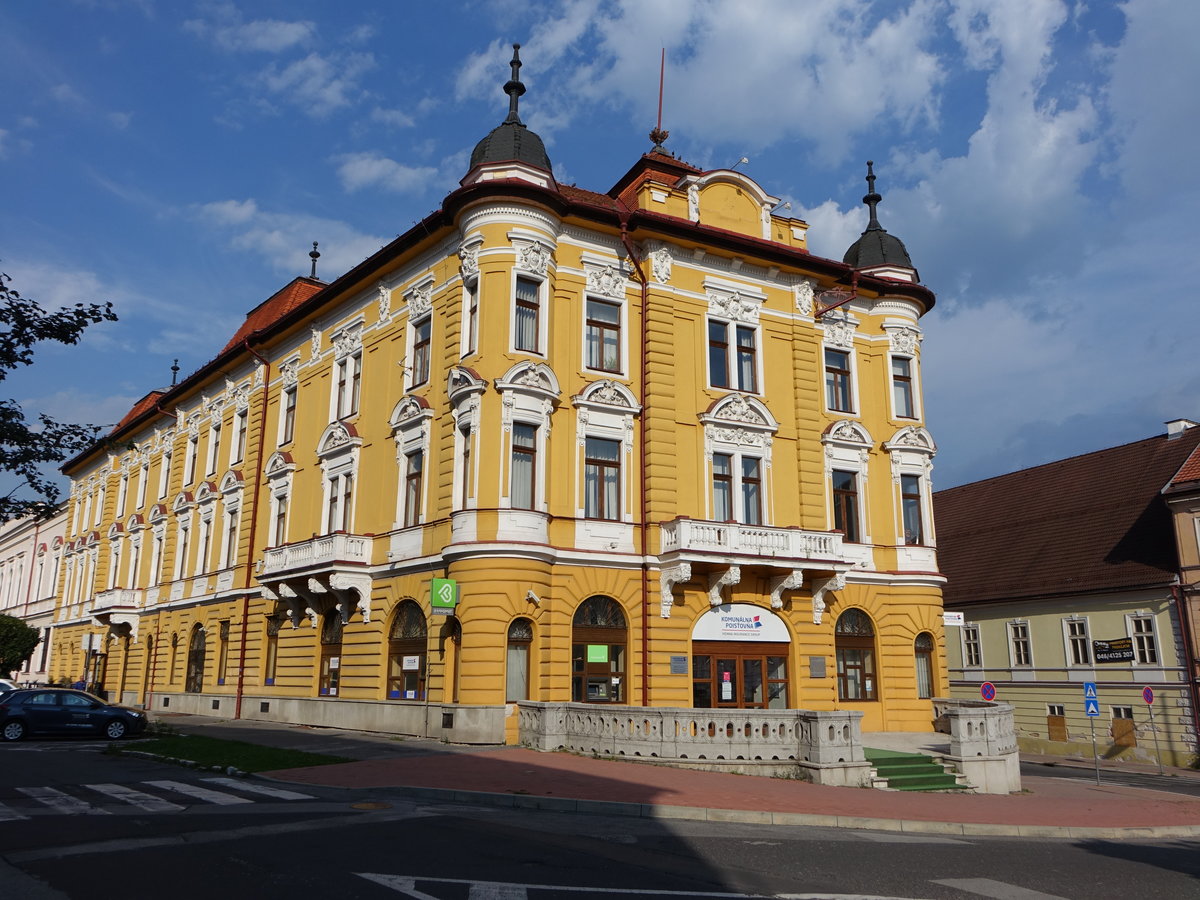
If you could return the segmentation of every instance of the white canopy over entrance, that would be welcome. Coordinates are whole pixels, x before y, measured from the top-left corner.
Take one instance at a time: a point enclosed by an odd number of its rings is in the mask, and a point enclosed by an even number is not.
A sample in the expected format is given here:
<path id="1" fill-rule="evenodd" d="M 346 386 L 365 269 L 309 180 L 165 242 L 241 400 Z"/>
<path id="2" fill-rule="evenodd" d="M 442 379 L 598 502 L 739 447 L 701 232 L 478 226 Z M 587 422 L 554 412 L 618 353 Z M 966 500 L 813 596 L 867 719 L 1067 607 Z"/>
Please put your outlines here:
<path id="1" fill-rule="evenodd" d="M 693 629 L 692 641 L 730 641 L 790 643 L 790 636 L 782 619 L 768 609 L 748 604 L 730 603 L 714 607 L 704 613 L 697 621 Z"/>

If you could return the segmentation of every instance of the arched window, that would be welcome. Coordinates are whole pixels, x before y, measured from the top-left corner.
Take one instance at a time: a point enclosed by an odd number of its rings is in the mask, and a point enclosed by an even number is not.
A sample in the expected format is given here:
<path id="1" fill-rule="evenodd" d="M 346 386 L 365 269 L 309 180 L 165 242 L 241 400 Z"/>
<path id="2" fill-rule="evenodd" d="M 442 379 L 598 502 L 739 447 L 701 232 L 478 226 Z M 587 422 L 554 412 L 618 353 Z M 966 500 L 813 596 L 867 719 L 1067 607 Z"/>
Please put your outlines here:
<path id="1" fill-rule="evenodd" d="M 190 639 L 187 660 L 187 669 L 185 685 L 185 691 L 189 692 L 198 693 L 202 691 L 204 674 L 206 647 L 206 636 L 203 626 L 196 624 L 193 628 Z"/>
<path id="2" fill-rule="evenodd" d="M 923 632 L 916 637 L 914 644 L 917 690 L 918 698 L 926 699 L 932 698 L 934 691 L 933 662 L 932 658 L 934 647 L 934 643 L 931 633 Z"/>
<path id="3" fill-rule="evenodd" d="M 166 677 L 166 681 L 169 685 L 175 682 L 178 657 L 179 635 L 176 633 L 171 633 L 169 665 Z"/>
<path id="4" fill-rule="evenodd" d="M 859 609 L 848 609 L 838 618 L 835 630 L 835 643 L 837 663 L 839 699 L 848 701 L 877 700 L 877 689 L 874 668 L 874 628 L 868 615 Z"/>
<path id="5" fill-rule="evenodd" d="M 508 630 L 506 677 L 506 703 L 529 699 L 529 680 L 530 648 L 533 638 L 533 622 L 526 618 L 518 618 L 512 622 Z"/>
<path id="6" fill-rule="evenodd" d="M 322 625 L 321 636 L 321 651 L 319 685 L 319 696 L 337 697 L 339 688 L 343 625 L 340 613 L 335 610 L 325 614 Z"/>
<path id="7" fill-rule="evenodd" d="M 266 619 L 266 628 L 263 679 L 264 686 L 273 686 L 275 682 L 277 666 L 278 648 L 278 635 L 284 619 L 283 615 L 274 615 Z"/>
<path id="8" fill-rule="evenodd" d="M 574 615 L 572 634 L 572 700 L 576 702 L 625 703 L 625 675 L 628 635 L 625 615 L 619 604 L 611 598 L 604 596 L 593 596 L 582 603 Z"/>
<path id="9" fill-rule="evenodd" d="M 414 600 L 404 600 L 397 607 L 389 634 L 389 652 L 387 686 L 388 699 L 425 700 L 428 638 L 426 619 L 419 605 Z"/>

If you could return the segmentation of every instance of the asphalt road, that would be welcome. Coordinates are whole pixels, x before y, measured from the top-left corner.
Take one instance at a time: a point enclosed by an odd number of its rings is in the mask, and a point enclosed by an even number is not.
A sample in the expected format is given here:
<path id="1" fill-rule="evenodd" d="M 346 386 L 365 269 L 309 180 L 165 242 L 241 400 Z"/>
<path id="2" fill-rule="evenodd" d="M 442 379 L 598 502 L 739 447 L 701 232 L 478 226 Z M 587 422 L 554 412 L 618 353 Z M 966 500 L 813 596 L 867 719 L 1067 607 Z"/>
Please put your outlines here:
<path id="1" fill-rule="evenodd" d="M 1100 774 L 1101 784 L 1130 786 L 1192 796 L 1200 796 L 1200 778 L 1173 775 L 1168 768 L 1165 775 L 1122 771 L 1102 768 Z M 1021 766 L 1021 775 L 1086 780 L 1094 783 L 1096 778 L 1095 769 L 1077 764 L 1033 763 L 1022 761 Z"/>
<path id="2" fill-rule="evenodd" d="M 880 832 L 587 816 L 408 801 L 398 792 L 299 787 L 255 780 L 209 781 L 223 776 L 149 761 L 101 755 L 90 745 L 46 742 L 0 747 L 0 817 L 0 885 L 0 896 L 30 900 L 88 900 L 119 897 L 181 900 L 252 897 L 261 900 L 319 896 L 453 900 L 540 900 L 544 898 L 770 896 L 793 897 L 999 898 L 1003 900 L 1123 898 L 1193 898 L 1200 894 L 1200 841 L 1124 841 L 939 837 Z M 284 798 L 255 793 L 265 787 L 305 796 Z"/>

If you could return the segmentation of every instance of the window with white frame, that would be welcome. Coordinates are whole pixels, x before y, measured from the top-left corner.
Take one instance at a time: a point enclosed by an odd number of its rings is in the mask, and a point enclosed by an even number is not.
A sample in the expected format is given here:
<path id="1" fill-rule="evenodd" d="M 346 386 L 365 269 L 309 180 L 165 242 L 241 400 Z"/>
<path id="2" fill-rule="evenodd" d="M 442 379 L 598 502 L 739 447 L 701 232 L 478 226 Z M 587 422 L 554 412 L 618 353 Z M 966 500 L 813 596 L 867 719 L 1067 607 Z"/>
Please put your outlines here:
<path id="1" fill-rule="evenodd" d="M 1047 715 L 1054 717 L 1065 717 L 1065 706 L 1062 704 L 1047 704 Z"/>
<path id="2" fill-rule="evenodd" d="M 123 471 L 120 478 L 116 503 L 115 518 L 123 518 L 125 514 L 129 487 L 129 475 L 127 471 Z"/>
<path id="3" fill-rule="evenodd" d="M 173 580 L 178 580 L 184 577 L 186 573 L 186 562 L 190 549 L 190 522 L 182 518 L 177 524 L 176 545 L 176 553 Z"/>
<path id="4" fill-rule="evenodd" d="M 221 443 L 222 422 L 215 418 L 210 425 L 207 450 L 205 472 L 208 477 L 214 476 L 218 468 Z"/>
<path id="5" fill-rule="evenodd" d="M 150 472 L 150 462 L 148 457 L 144 457 L 141 462 L 138 477 L 138 483 L 136 495 L 136 508 L 140 509 L 144 508 L 146 502 L 149 476 Z"/>
<path id="6" fill-rule="evenodd" d="M 851 413 L 855 412 L 850 351 L 825 347 L 824 352 L 824 363 L 826 408 L 830 411 Z"/>
<path id="7" fill-rule="evenodd" d="M 617 520 L 621 519 L 621 443 L 616 440 L 588 436 L 585 440 L 584 480 L 584 513 L 586 518 Z"/>
<path id="8" fill-rule="evenodd" d="M 513 348 L 518 351 L 542 354 L 542 282 L 529 277 L 517 276 L 515 280 L 513 314 Z"/>
<path id="9" fill-rule="evenodd" d="M 222 497 L 223 514 L 220 553 L 220 568 L 228 568 L 236 564 L 237 558 L 242 483 L 234 473 L 230 472 L 223 478 L 219 489 Z"/>
<path id="10" fill-rule="evenodd" d="M 1133 710 L 1131 706 L 1112 706 L 1111 709 L 1113 719 L 1120 719 L 1133 720 Z"/>
<path id="11" fill-rule="evenodd" d="M 502 499 L 501 505 L 509 508 L 545 511 L 547 507 L 545 460 L 550 428 L 550 415 L 561 394 L 558 381 L 552 370 L 545 363 L 523 362 L 512 367 L 495 383 L 502 396 L 502 427 L 505 433 L 504 452 L 508 466 L 506 495 Z"/>
<path id="12" fill-rule="evenodd" d="M 265 468 L 269 494 L 269 513 L 270 519 L 269 536 L 270 546 L 277 547 L 287 543 L 289 503 L 295 466 L 291 456 L 285 452 L 280 451 L 273 454 L 267 461 Z"/>
<path id="13" fill-rule="evenodd" d="M 189 435 L 186 449 L 184 475 L 184 484 L 188 485 L 192 484 L 196 476 L 197 463 L 199 440 L 198 434 L 194 433 Z"/>
<path id="14" fill-rule="evenodd" d="M 1135 663 L 1139 665 L 1153 665 L 1159 662 L 1154 622 L 1153 616 L 1145 615 L 1129 616 L 1129 627 L 1134 647 Z"/>
<path id="15" fill-rule="evenodd" d="M 708 354 L 710 386 L 718 388 L 723 388 L 753 393 L 758 392 L 758 377 L 757 326 L 708 318 Z"/>
<path id="16" fill-rule="evenodd" d="M 244 460 L 246 450 L 248 427 L 248 409 L 240 409 L 235 413 L 234 422 L 234 440 L 231 449 L 230 465 L 236 465 Z"/>
<path id="17" fill-rule="evenodd" d="M 463 317 L 464 323 L 463 334 L 462 357 L 475 354 L 478 348 L 479 314 L 480 294 L 478 277 L 463 281 Z"/>
<path id="18" fill-rule="evenodd" d="M 163 525 L 153 526 L 151 545 L 151 555 L 149 575 L 151 587 L 159 585 L 163 579 L 163 572 L 165 537 Z"/>
<path id="19" fill-rule="evenodd" d="M 160 459 L 159 481 L 158 486 L 157 499 L 161 500 L 166 498 L 169 489 L 171 462 L 172 464 L 172 454 L 170 450 L 164 449 Z"/>
<path id="20" fill-rule="evenodd" d="M 923 427 L 907 426 L 899 430 L 883 445 L 890 457 L 894 481 L 898 482 L 897 522 L 899 543 L 909 547 L 930 546 L 934 543 L 931 528 L 932 516 L 929 480 L 936 448 L 931 435 Z"/>
<path id="21" fill-rule="evenodd" d="M 426 496 L 425 484 L 430 431 L 433 412 L 425 398 L 410 394 L 401 400 L 394 409 L 390 418 L 396 448 L 399 483 L 397 494 L 396 526 L 406 528 L 418 525 L 425 519 L 424 500 Z"/>
<path id="22" fill-rule="evenodd" d="M 710 516 L 715 521 L 734 521 L 746 524 L 764 524 L 770 521 L 766 476 L 769 470 L 773 437 L 779 423 L 760 400 L 739 395 L 730 395 L 714 404 L 700 417 L 705 429 L 705 452 L 710 482 Z"/>
<path id="23" fill-rule="evenodd" d="M 109 563 L 109 569 L 107 579 L 106 589 L 111 590 L 118 586 L 119 582 L 119 572 L 122 552 L 120 540 L 115 539 L 110 542 Z"/>
<path id="24" fill-rule="evenodd" d="M 924 538 L 923 516 L 924 499 L 921 484 L 921 476 L 914 474 L 901 474 L 901 514 L 903 529 L 903 542 L 907 545 L 920 545 L 925 543 Z"/>
<path id="25" fill-rule="evenodd" d="M 631 476 L 631 458 L 635 418 L 641 409 L 630 389 L 616 381 L 603 380 L 589 384 L 572 400 L 577 412 L 577 432 L 580 443 L 582 481 L 578 512 L 583 518 L 613 521 L 629 521 L 633 480 Z"/>
<path id="26" fill-rule="evenodd" d="M 362 353 L 360 349 L 335 360 L 335 390 L 334 417 L 339 420 L 358 414 L 361 386 Z"/>
<path id="27" fill-rule="evenodd" d="M 828 497 L 828 529 L 842 531 L 846 542 L 871 544 L 867 498 L 868 461 L 875 442 L 864 426 L 852 420 L 840 420 L 827 428 L 821 439 L 825 449 L 824 459 Z"/>
<path id="28" fill-rule="evenodd" d="M 281 546 L 287 543 L 287 531 L 289 496 L 287 490 L 271 494 L 271 508 L 272 524 L 271 528 L 272 540 L 272 546 Z"/>
<path id="29" fill-rule="evenodd" d="M 318 454 L 324 474 L 324 520 L 325 534 L 340 531 L 353 533 L 354 489 L 360 449 L 362 441 L 351 425 L 336 421 L 326 429 L 318 443 Z"/>
<path id="30" fill-rule="evenodd" d="M 454 455 L 455 459 L 453 493 L 454 509 L 467 509 L 474 505 L 477 457 L 475 445 L 479 429 L 480 403 L 479 399 L 488 384 L 473 371 L 463 367 L 453 367 L 447 376 L 447 391 L 451 405 L 451 413 L 455 422 L 454 441 Z"/>
<path id="31" fill-rule="evenodd" d="M 852 543 L 861 542 L 860 515 L 859 508 L 860 498 L 857 472 L 834 469 L 831 478 L 831 493 L 833 505 L 833 529 L 842 532 L 845 540 Z"/>
<path id="32" fill-rule="evenodd" d="M 589 297 L 585 301 L 585 367 L 593 370 L 619 374 L 622 370 L 622 327 L 623 303 Z"/>
<path id="33" fill-rule="evenodd" d="M 413 324 L 412 351 L 412 387 L 420 387 L 430 380 L 432 316 L 426 316 Z"/>
<path id="34" fill-rule="evenodd" d="M 965 624 L 962 628 L 963 662 L 965 668 L 982 668 L 982 655 L 980 631 L 978 624 Z"/>
<path id="35" fill-rule="evenodd" d="M 1017 621 L 1008 623 L 1009 642 L 1011 663 L 1013 667 L 1032 667 L 1032 646 L 1028 621 Z"/>
<path id="36" fill-rule="evenodd" d="M 1066 650 L 1066 658 L 1069 666 L 1091 666 L 1091 651 L 1087 620 L 1083 618 L 1067 618 L 1062 620 Z"/>
<path id="37" fill-rule="evenodd" d="M 97 526 L 101 524 L 106 498 L 106 481 L 102 480 L 98 486 L 97 495 L 97 500 L 93 510 L 93 525 Z M 108 477 L 106 473 L 105 479 Z"/>
<path id="38" fill-rule="evenodd" d="M 891 356 L 891 365 L 892 397 L 895 418 L 912 419 L 917 418 L 913 374 L 913 361 L 910 357 L 896 356 Z"/>
<path id="39" fill-rule="evenodd" d="M 209 571 L 213 532 L 213 512 L 210 504 L 207 509 L 202 509 L 199 521 L 199 536 L 195 569 L 195 574 L 204 574 Z"/>
<path id="40" fill-rule="evenodd" d="M 281 395 L 279 435 L 279 445 L 285 445 L 289 444 L 294 440 L 296 421 L 298 394 L 298 383 L 292 383 L 284 387 Z"/>
<path id="41" fill-rule="evenodd" d="M 140 586 L 140 567 L 143 536 L 141 532 L 129 535 L 129 554 L 126 583 L 128 587 L 136 588 Z"/>

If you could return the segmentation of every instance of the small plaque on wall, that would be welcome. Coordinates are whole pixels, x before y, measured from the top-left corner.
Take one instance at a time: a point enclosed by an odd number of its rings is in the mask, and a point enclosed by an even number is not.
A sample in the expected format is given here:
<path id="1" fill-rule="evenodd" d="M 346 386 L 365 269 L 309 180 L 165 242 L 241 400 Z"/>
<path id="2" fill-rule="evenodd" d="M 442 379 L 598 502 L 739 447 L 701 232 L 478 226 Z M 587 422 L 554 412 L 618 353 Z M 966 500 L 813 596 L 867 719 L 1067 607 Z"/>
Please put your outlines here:
<path id="1" fill-rule="evenodd" d="M 826 677 L 826 658 L 822 656 L 809 656 L 810 678 L 822 678 Z"/>
<path id="2" fill-rule="evenodd" d="M 688 661 L 686 656 L 682 655 L 674 655 L 670 657 L 670 674 L 688 674 Z"/>

